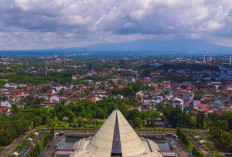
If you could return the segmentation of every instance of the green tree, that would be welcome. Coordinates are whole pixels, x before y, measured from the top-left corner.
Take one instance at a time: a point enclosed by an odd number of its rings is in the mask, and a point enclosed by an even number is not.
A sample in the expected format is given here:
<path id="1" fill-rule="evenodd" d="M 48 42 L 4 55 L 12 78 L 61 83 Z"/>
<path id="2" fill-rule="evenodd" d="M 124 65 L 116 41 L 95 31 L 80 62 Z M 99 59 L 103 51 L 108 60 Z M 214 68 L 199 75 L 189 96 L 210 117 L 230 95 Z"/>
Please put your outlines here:
<path id="1" fill-rule="evenodd" d="M 143 122 L 141 118 L 140 117 L 136 117 L 134 121 L 134 127 L 139 128 L 143 128 Z"/>

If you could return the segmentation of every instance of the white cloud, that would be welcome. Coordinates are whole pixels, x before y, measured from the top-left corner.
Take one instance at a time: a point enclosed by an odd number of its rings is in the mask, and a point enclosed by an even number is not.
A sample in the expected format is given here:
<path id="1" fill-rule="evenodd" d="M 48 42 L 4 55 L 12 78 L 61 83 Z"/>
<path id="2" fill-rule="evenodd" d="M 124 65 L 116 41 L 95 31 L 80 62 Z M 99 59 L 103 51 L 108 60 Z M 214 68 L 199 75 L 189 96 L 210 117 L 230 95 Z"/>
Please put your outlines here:
<path id="1" fill-rule="evenodd" d="M 121 38 L 127 40 L 139 39 L 143 39 L 153 37 L 166 37 L 179 38 L 183 37 L 194 38 L 202 38 L 207 37 L 208 41 L 211 37 L 230 41 L 232 38 L 232 5 L 231 0 L 196 0 L 192 1 L 180 0 L 1 0 L 0 7 L 0 39 L 6 41 L 0 43 L 1 48 L 13 48 L 12 40 L 16 48 L 20 47 L 25 48 L 23 43 L 27 43 L 29 49 L 35 46 L 39 47 L 46 42 L 51 46 L 55 46 L 61 42 L 66 41 L 73 44 L 73 46 L 80 45 L 80 43 L 85 43 L 106 42 L 107 40 L 116 42 L 121 41 Z M 17 36 L 14 32 L 20 32 Z"/>

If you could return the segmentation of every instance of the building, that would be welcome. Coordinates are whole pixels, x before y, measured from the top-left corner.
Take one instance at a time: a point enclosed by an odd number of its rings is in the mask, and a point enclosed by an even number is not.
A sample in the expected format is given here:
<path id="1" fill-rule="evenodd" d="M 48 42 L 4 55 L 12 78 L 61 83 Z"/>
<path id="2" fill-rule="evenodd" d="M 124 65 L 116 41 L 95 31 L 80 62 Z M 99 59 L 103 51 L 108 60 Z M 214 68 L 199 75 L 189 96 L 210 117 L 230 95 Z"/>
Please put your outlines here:
<path id="1" fill-rule="evenodd" d="M 214 65 L 215 64 L 215 60 L 212 55 L 204 55 L 203 58 L 202 62 L 203 64 Z"/>
<path id="2" fill-rule="evenodd" d="M 207 64 L 207 56 L 205 54 L 203 57 L 203 62 L 202 60 L 203 64 Z"/>
<path id="3" fill-rule="evenodd" d="M 179 107 L 177 106 L 181 107 L 182 111 L 184 107 L 184 101 L 182 99 L 178 98 L 174 98 L 172 101 L 172 106 L 175 107 Z"/>
<path id="4" fill-rule="evenodd" d="M 15 102 L 8 100 L 1 102 L 1 106 L 3 107 L 12 108 L 12 104 Z"/>
<path id="5" fill-rule="evenodd" d="M 183 95 L 183 100 L 186 101 L 193 101 L 194 97 L 194 93 L 193 93 L 189 91 L 190 92 L 185 92 Z"/>
<path id="6" fill-rule="evenodd" d="M 94 70 L 94 64 L 93 63 L 89 63 L 88 67 L 90 71 L 91 70 Z"/>
<path id="7" fill-rule="evenodd" d="M 112 112 L 112 113 L 102 126 L 93 137 L 87 138 L 82 139 L 75 143 L 74 148 L 74 152 L 69 156 L 72 157 L 117 157 L 155 157 L 162 157 L 162 155 L 159 151 L 158 145 L 154 142 L 150 140 L 139 137 L 124 117 L 120 111 L 116 110 Z"/>

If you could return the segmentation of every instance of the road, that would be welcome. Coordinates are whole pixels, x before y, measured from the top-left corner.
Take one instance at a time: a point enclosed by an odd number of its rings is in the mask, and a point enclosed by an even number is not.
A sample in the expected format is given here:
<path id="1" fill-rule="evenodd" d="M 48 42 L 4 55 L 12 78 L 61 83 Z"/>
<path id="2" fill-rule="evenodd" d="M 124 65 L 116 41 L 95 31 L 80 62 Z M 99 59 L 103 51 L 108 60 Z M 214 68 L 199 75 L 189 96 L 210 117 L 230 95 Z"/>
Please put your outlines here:
<path id="1" fill-rule="evenodd" d="M 47 130 L 43 130 L 33 141 L 34 146 L 35 145 L 44 137 L 47 132 Z M 25 156 L 30 153 L 30 152 L 33 148 L 32 144 L 31 146 L 30 144 L 21 155 L 21 156 Z"/>
<path id="2" fill-rule="evenodd" d="M 61 140 L 61 139 L 65 137 L 63 136 L 58 136 L 57 138 L 53 138 L 53 139 L 49 144 L 47 148 L 43 150 L 42 155 L 44 157 L 52 157 L 54 154 L 56 150 L 56 146 L 57 142 Z"/>
<path id="3" fill-rule="evenodd" d="M 181 143 L 179 138 L 174 139 L 172 138 L 165 138 L 169 141 L 174 141 L 176 146 L 177 146 L 176 151 L 177 154 L 181 157 L 189 157 L 189 153 Z"/>
<path id="4" fill-rule="evenodd" d="M 204 137 L 209 141 L 212 143 L 210 144 L 213 144 L 215 148 L 219 151 L 222 156 L 228 157 L 232 157 L 232 152 L 227 150 L 223 147 L 219 144 L 221 143 L 216 142 L 216 140 L 209 137 L 207 133 L 206 133 L 202 130 L 194 130 L 194 132 L 199 134 Z"/>
<path id="5" fill-rule="evenodd" d="M 210 157 L 209 152 L 208 154 L 208 150 L 207 152 L 204 148 L 200 147 L 200 146 L 194 138 L 192 138 L 193 140 L 192 141 L 194 145 L 198 148 L 200 152 L 204 154 L 206 157 Z M 188 133 L 186 133 L 188 137 L 188 138 L 193 137 Z"/>
<path id="6" fill-rule="evenodd" d="M 22 135 L 15 140 L 12 144 L 5 149 L 5 151 L 0 154 L 1 157 L 5 157 L 13 152 L 14 149 L 25 139 L 28 135 L 34 131 L 35 131 L 37 130 L 33 129 L 27 132 L 23 135 Z"/>

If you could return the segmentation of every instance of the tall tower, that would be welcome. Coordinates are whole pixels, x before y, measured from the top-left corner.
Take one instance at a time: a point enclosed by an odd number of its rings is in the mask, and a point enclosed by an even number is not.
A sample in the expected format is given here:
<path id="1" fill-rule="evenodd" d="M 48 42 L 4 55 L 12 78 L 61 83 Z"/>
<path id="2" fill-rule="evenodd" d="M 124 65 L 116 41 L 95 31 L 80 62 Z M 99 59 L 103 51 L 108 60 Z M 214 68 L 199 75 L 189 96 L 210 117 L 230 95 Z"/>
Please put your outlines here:
<path id="1" fill-rule="evenodd" d="M 232 56 L 230 54 L 230 62 L 229 63 L 231 67 L 232 64 Z"/>
<path id="2" fill-rule="evenodd" d="M 203 64 L 205 64 L 207 63 L 207 56 L 205 54 L 203 57 L 203 62 L 202 60 Z"/>
<path id="3" fill-rule="evenodd" d="M 212 63 L 213 59 L 212 55 L 209 55 L 208 60 L 209 63 Z"/>

